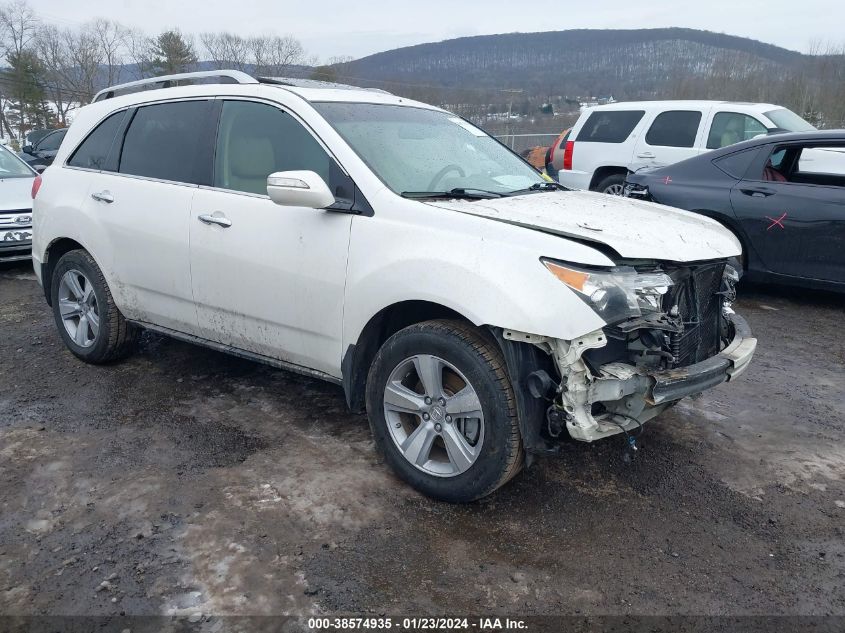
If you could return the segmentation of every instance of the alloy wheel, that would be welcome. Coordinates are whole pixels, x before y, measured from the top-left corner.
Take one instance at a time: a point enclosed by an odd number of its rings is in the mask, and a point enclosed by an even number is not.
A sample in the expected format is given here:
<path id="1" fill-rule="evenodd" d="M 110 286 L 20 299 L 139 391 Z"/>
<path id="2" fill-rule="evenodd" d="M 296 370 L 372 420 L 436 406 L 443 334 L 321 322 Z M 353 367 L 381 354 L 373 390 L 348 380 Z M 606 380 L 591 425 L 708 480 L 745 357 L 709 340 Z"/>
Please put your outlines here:
<path id="1" fill-rule="evenodd" d="M 462 373 L 451 363 L 433 355 L 421 354 L 402 360 L 391 373 L 384 390 L 384 416 L 394 443 L 406 460 L 425 473 L 441 477 L 454 477 L 467 471 L 479 457 L 484 442 L 484 418 L 480 400 L 476 391 Z"/>
<path id="2" fill-rule="evenodd" d="M 58 292 L 59 311 L 64 326 L 68 334 L 75 344 L 83 348 L 91 347 L 96 341 L 99 334 L 100 324 L 99 308 L 93 286 L 88 278 L 80 270 L 72 269 L 64 273 L 59 283 Z"/>

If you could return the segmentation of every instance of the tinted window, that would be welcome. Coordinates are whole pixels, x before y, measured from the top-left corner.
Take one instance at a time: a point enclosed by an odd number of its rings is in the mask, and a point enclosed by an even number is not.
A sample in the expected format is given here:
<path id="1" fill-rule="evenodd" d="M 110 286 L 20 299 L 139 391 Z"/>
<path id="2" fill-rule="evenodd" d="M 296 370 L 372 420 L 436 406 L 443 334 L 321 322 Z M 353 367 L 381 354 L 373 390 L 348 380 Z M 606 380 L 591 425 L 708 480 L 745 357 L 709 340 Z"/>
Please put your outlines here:
<path id="1" fill-rule="evenodd" d="M 209 105 L 208 101 L 188 101 L 147 106 L 138 109 L 126 133 L 118 172 L 184 183 L 197 183 L 197 157 L 200 153 L 202 137 L 208 133 L 205 123 Z"/>
<path id="2" fill-rule="evenodd" d="M 76 150 L 67 163 L 71 166 L 95 169 L 105 169 L 107 159 L 117 131 L 121 126 L 126 110 L 111 115 L 96 127 Z"/>
<path id="3" fill-rule="evenodd" d="M 577 142 L 590 142 L 621 143 L 625 141 L 644 115 L 645 111 L 597 111 L 590 115 L 577 137 Z"/>
<path id="4" fill-rule="evenodd" d="M 714 117 L 708 138 L 707 149 L 717 149 L 751 139 L 759 135 L 768 133 L 768 129 L 759 121 L 753 117 L 745 114 L 726 112 L 719 112 Z"/>
<path id="5" fill-rule="evenodd" d="M 720 169 L 729 175 L 737 179 L 742 179 L 748 171 L 752 163 L 759 152 L 759 148 L 754 148 L 725 156 L 714 161 L 714 164 Z"/>
<path id="6" fill-rule="evenodd" d="M 37 144 L 36 149 L 38 151 L 49 151 L 58 150 L 66 132 L 63 129 L 52 133 L 46 136 Z"/>
<path id="7" fill-rule="evenodd" d="M 266 195 L 266 181 L 269 174 L 280 171 L 297 170 L 309 170 L 318 173 L 326 183 L 330 182 L 330 158 L 313 136 L 293 117 L 275 107 L 258 103 L 242 101 L 228 101 L 223 104 L 215 156 L 214 186 L 240 191 Z"/>
<path id="8" fill-rule="evenodd" d="M 670 111 L 659 114 L 652 124 L 646 136 L 646 144 L 653 146 L 658 146 L 690 148 L 694 146 L 698 130 L 702 116 L 702 112 L 690 111 Z"/>

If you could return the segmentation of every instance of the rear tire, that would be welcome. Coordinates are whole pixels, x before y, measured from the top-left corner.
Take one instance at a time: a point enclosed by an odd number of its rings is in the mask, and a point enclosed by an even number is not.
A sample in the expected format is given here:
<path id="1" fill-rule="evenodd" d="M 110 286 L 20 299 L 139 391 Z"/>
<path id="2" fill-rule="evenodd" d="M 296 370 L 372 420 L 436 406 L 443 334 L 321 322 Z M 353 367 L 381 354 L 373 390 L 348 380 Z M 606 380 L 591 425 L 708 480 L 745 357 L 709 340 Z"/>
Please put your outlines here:
<path id="1" fill-rule="evenodd" d="M 596 188 L 596 191 L 610 195 L 620 196 L 623 194 L 624 184 L 626 176 L 623 174 L 613 174 L 602 179 Z"/>
<path id="2" fill-rule="evenodd" d="M 141 330 L 136 326 L 127 322 L 116 306 L 102 272 L 90 254 L 83 250 L 73 250 L 62 256 L 53 270 L 50 293 L 54 317 L 60 334 L 65 344 L 72 353 L 83 361 L 93 364 L 103 364 L 124 358 L 134 352 Z"/>
<path id="3" fill-rule="evenodd" d="M 523 450 L 513 390 L 501 353 L 495 342 L 484 337 L 479 330 L 458 321 L 434 320 L 406 327 L 389 338 L 376 355 L 368 375 L 366 401 L 370 424 L 377 447 L 399 477 L 425 495 L 448 502 L 469 502 L 490 494 L 517 474 L 523 465 Z"/>

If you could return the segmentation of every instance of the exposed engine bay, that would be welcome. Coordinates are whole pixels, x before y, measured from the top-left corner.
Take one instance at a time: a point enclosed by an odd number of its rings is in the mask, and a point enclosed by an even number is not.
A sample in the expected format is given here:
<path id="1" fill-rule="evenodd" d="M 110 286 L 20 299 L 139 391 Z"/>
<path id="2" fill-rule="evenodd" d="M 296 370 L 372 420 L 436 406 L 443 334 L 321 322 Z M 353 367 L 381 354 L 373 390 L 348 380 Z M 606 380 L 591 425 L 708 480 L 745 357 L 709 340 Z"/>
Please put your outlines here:
<path id="1" fill-rule="evenodd" d="M 565 431 L 575 440 L 590 441 L 636 429 L 681 398 L 698 393 L 735 377 L 744 370 L 757 345 L 746 325 L 732 310 L 739 273 L 724 260 L 687 265 L 652 262 L 624 262 L 612 272 L 615 285 L 603 283 L 603 278 L 573 281 L 573 274 L 583 271 L 555 264 L 569 282 L 597 312 L 625 316 L 601 329 L 571 341 L 537 337 L 517 332 L 503 332 L 505 338 L 533 343 L 552 357 L 558 376 L 551 376 L 542 369 L 529 376 L 527 387 L 533 397 L 548 400 L 545 435 L 555 439 Z M 628 292 L 618 291 L 619 279 L 626 280 Z"/>

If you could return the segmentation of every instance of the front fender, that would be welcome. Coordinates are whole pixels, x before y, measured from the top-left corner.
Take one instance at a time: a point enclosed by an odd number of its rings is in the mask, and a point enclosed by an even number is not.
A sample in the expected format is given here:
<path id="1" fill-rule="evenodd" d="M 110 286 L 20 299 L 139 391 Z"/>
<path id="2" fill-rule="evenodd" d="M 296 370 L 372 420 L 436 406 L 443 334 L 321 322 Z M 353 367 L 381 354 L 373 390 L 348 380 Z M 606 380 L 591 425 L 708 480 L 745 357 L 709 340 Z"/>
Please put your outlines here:
<path id="1" fill-rule="evenodd" d="M 370 218 L 356 217 L 353 223 L 344 311 L 343 348 L 355 344 L 368 321 L 381 310 L 396 303 L 414 300 L 430 302 L 451 309 L 477 325 L 489 325 L 554 338 L 571 340 L 605 326 L 604 321 L 569 289 L 545 269 L 540 260 L 543 256 L 598 265 L 612 265 L 611 261 L 590 247 L 559 237 L 524 228 L 448 211 L 437 210 L 430 212 L 442 221 L 411 228 L 406 224 L 377 216 Z"/>

